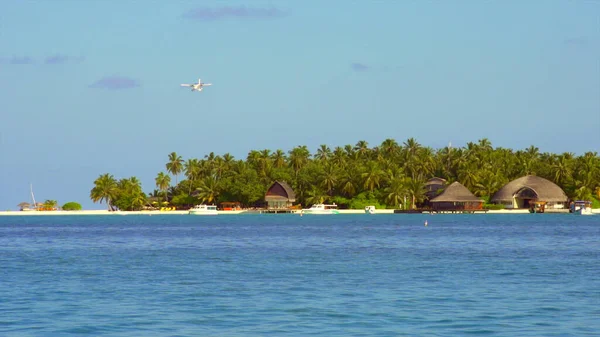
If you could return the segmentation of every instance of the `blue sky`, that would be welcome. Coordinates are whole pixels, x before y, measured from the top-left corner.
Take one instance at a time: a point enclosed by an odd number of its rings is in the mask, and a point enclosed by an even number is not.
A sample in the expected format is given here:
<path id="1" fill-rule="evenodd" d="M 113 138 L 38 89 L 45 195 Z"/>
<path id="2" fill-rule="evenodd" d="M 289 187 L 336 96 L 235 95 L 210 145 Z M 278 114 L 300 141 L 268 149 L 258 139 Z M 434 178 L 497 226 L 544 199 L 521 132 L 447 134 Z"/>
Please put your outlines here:
<path id="1" fill-rule="evenodd" d="M 104 205 L 94 204 L 88 199 L 95 177 L 108 172 L 119 178 L 137 175 L 146 191 L 153 191 L 155 174 L 164 171 L 168 153 L 174 151 L 186 158 L 228 153 L 243 159 L 251 149 L 289 149 L 305 144 L 314 152 L 320 144 L 340 146 L 366 140 L 372 147 L 391 137 L 401 143 L 412 136 L 423 145 L 439 148 L 451 142 L 455 147 L 486 137 L 496 146 L 522 149 L 534 144 L 543 152 L 573 152 L 600 151 L 600 2 L 594 1 L 251 1 L 172 1 L 150 2 L 130 1 L 27 1 L 5 0 L 0 2 L 0 209 L 15 209 L 19 202 L 29 200 L 29 186 L 32 182 L 37 200 L 79 201 L 87 209 L 104 209 Z M 178 86 L 200 78 L 214 85 L 198 93 Z"/>

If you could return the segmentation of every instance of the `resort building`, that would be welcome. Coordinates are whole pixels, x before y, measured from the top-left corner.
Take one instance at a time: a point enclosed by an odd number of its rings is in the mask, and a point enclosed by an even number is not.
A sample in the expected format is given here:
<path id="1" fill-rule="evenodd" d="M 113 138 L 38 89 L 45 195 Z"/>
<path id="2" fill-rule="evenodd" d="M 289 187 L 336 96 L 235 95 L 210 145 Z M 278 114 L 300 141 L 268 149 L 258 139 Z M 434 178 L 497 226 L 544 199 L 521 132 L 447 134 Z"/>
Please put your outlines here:
<path id="1" fill-rule="evenodd" d="M 531 208 L 536 203 L 543 202 L 546 208 L 564 208 L 568 200 L 567 196 L 559 186 L 548 180 L 537 176 L 529 175 L 511 181 L 494 194 L 490 200 L 491 203 L 502 204 L 507 208 Z"/>
<path id="2" fill-rule="evenodd" d="M 425 205 L 430 206 L 430 201 L 439 195 L 447 185 L 447 181 L 442 178 L 435 177 L 428 180 L 425 184 L 425 199 L 426 197 Z"/>
<path id="3" fill-rule="evenodd" d="M 265 199 L 268 209 L 282 209 L 291 208 L 295 200 L 295 194 L 293 190 L 286 182 L 275 181 L 269 188 L 266 194 Z"/>
<path id="4" fill-rule="evenodd" d="M 483 209 L 484 200 L 480 199 L 472 194 L 466 187 L 458 182 L 454 182 L 446 187 L 438 196 L 430 200 L 432 209 L 436 211 L 471 211 Z"/>

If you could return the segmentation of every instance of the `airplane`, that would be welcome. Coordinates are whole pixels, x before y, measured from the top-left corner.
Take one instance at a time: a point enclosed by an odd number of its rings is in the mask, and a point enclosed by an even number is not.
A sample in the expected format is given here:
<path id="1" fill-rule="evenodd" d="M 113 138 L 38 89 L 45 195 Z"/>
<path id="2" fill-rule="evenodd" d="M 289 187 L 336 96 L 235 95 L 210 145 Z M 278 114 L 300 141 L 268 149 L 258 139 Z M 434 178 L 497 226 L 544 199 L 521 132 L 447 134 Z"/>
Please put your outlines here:
<path id="1" fill-rule="evenodd" d="M 198 81 L 198 83 L 188 84 L 181 84 L 182 87 L 190 87 L 192 88 L 191 91 L 198 91 L 198 92 L 202 91 L 203 87 L 206 86 L 210 86 L 213 84 L 209 83 L 202 83 L 200 78 Z"/>

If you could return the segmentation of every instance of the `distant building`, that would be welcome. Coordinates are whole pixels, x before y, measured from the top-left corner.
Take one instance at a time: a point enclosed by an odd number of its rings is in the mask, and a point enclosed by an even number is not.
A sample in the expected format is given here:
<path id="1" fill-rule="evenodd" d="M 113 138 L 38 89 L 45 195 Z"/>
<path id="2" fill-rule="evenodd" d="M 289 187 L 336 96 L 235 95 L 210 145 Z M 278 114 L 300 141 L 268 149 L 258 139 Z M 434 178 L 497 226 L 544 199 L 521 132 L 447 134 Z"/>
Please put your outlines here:
<path id="1" fill-rule="evenodd" d="M 276 181 L 271 185 L 267 191 L 265 198 L 266 203 L 268 209 L 280 209 L 291 208 L 295 200 L 295 194 L 293 190 L 286 182 L 282 182 Z"/>
<path id="2" fill-rule="evenodd" d="M 432 209 L 440 211 L 447 210 L 454 210 L 458 211 L 465 210 L 479 210 L 483 209 L 484 200 L 480 199 L 472 194 L 466 187 L 458 182 L 454 182 L 446 187 L 439 195 L 432 199 L 430 201 Z"/>
<path id="3" fill-rule="evenodd" d="M 425 184 L 425 199 L 424 206 L 432 206 L 430 201 L 439 195 L 447 185 L 447 181 L 442 178 L 435 177 L 428 180 Z"/>
<path id="4" fill-rule="evenodd" d="M 545 202 L 545 208 L 564 208 L 569 198 L 559 186 L 548 180 L 537 176 L 529 175 L 513 180 L 504 186 L 491 197 L 490 202 L 497 204 L 502 204 L 507 208 L 531 208 L 537 202 Z"/>

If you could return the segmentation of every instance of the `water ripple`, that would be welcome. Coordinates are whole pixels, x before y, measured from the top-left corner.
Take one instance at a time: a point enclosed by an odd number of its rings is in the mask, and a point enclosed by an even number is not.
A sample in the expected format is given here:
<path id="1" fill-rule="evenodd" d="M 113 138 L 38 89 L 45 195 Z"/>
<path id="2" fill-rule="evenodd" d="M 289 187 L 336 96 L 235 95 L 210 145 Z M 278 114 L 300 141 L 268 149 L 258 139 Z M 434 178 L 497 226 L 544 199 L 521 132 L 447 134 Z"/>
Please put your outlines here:
<path id="1" fill-rule="evenodd" d="M 515 215 L 360 215 L 324 217 L 273 215 L 209 217 L 169 216 L 0 218 L 0 336 L 90 335 L 131 336 L 149 335 L 172 336 L 297 336 L 452 336 L 456 335 L 525 336 L 595 336 L 600 329 L 600 275 L 597 262 L 600 258 L 600 227 L 594 217 Z M 430 226 L 421 226 L 426 217 Z"/>

